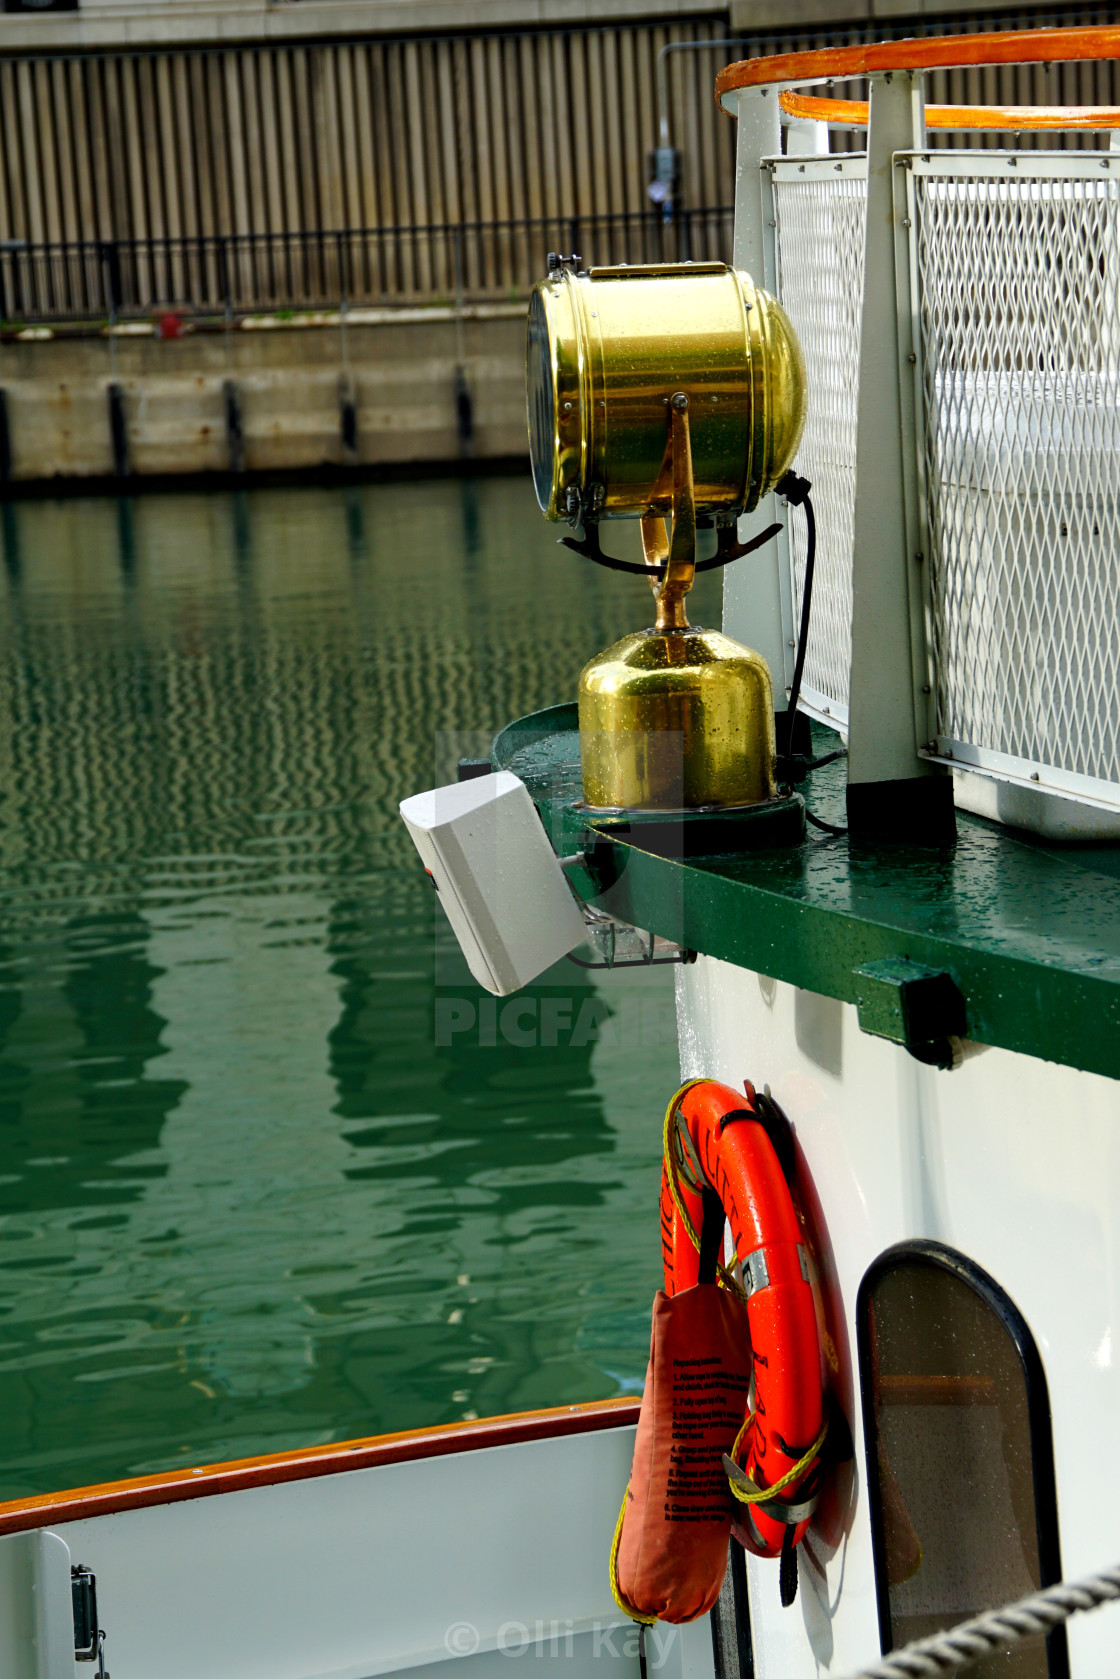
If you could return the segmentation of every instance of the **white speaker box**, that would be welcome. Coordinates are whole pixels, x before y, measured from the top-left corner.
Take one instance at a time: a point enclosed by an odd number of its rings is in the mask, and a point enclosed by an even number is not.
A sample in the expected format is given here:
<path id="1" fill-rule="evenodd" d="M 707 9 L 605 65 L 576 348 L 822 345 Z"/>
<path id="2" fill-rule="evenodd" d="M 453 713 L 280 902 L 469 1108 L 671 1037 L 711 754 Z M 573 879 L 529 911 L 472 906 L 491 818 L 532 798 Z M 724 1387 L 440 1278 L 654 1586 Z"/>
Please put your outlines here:
<path id="1" fill-rule="evenodd" d="M 521 988 L 586 939 L 584 921 L 525 785 L 513 774 L 502 771 L 430 790 L 401 801 L 400 812 L 439 896 L 474 978 L 488 991 L 502 997 Z"/>

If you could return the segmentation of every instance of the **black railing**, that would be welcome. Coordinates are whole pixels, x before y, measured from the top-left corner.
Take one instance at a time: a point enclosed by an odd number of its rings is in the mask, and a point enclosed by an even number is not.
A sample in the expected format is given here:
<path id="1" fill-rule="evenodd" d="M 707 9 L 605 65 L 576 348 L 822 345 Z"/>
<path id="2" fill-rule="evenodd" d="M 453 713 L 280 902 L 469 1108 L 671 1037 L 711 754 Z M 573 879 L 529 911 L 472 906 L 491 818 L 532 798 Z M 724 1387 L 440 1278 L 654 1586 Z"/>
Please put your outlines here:
<path id="1" fill-rule="evenodd" d="M 733 213 L 730 207 L 677 210 L 668 222 L 659 211 L 524 220 L 282 233 L 168 237 L 53 243 L 0 240 L 0 322 L 10 324 L 133 319 L 166 309 L 210 318 L 251 313 L 522 298 L 546 270 L 547 251 L 578 252 L 587 264 L 730 259 Z"/>

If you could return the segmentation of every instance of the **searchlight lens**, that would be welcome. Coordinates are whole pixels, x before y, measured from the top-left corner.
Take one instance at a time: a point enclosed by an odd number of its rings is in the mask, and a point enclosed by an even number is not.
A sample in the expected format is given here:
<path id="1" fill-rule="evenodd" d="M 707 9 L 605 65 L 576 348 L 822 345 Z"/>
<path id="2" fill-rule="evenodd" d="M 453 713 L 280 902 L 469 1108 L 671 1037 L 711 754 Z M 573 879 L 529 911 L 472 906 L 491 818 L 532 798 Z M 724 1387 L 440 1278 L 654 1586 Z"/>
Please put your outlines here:
<path id="1" fill-rule="evenodd" d="M 551 343 L 543 300 L 538 290 L 533 292 L 529 308 L 527 354 L 527 393 L 530 454 L 534 488 L 539 505 L 547 515 L 550 511 L 554 473 L 556 396 Z"/>

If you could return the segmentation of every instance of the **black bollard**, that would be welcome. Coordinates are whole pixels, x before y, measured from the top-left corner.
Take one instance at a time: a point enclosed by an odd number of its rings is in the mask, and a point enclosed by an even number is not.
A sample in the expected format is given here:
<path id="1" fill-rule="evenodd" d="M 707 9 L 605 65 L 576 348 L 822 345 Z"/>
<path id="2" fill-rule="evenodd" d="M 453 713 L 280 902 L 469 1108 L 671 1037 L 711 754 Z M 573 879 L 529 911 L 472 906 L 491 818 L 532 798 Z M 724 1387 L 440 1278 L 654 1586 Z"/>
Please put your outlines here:
<path id="1" fill-rule="evenodd" d="M 339 402 L 340 434 L 343 462 L 347 465 L 356 465 L 358 460 L 358 432 L 357 405 L 355 384 L 350 374 L 344 373 L 339 376 Z"/>
<path id="2" fill-rule="evenodd" d="M 222 390 L 228 453 L 228 471 L 239 476 L 245 472 L 245 457 L 242 410 L 239 388 L 234 380 L 227 378 L 223 383 Z"/>
<path id="3" fill-rule="evenodd" d="M 10 423 L 6 389 L 0 388 L 0 483 L 9 483 L 12 476 L 12 457 Z"/>
<path id="4" fill-rule="evenodd" d="M 113 475 L 119 478 L 129 477 L 131 470 L 129 440 L 123 388 L 117 381 L 111 381 L 107 388 L 108 415 L 112 455 Z"/>
<path id="5" fill-rule="evenodd" d="M 475 450 L 473 399 L 463 366 L 458 364 L 455 371 L 455 403 L 460 457 L 465 459 L 473 457 Z"/>

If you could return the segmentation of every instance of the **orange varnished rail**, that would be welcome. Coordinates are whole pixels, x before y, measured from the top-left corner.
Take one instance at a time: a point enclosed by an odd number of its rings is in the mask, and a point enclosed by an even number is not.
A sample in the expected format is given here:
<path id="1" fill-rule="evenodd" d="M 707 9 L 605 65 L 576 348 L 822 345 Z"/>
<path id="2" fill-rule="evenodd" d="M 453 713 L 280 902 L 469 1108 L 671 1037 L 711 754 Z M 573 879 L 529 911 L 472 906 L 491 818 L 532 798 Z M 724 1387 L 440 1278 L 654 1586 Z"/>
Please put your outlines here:
<path id="1" fill-rule="evenodd" d="M 623 1398 L 449 1425 L 252 1458 L 64 1491 L 0 1504 L 0 1535 L 176 1502 L 334 1474 L 437 1457 L 482 1448 L 586 1433 L 636 1424 L 640 1401 Z"/>
<path id="2" fill-rule="evenodd" d="M 1085 28 L 1061 28 L 969 34 L 945 37 L 900 40 L 756 58 L 729 64 L 716 77 L 716 98 L 740 88 L 781 84 L 802 84 L 908 70 L 929 70 L 1011 64 L 1068 62 L 1120 58 L 1120 25 Z"/>
<path id="3" fill-rule="evenodd" d="M 928 129 L 980 131 L 1080 130 L 1101 131 L 1120 128 L 1120 107 L 1022 107 L 944 106 L 930 105 L 925 108 L 925 122 Z M 868 120 L 869 103 L 807 95 L 784 89 L 780 95 L 780 108 L 790 116 L 851 128 L 866 128 Z"/>

